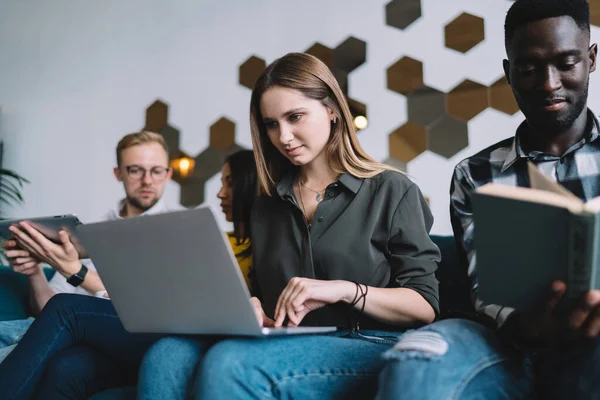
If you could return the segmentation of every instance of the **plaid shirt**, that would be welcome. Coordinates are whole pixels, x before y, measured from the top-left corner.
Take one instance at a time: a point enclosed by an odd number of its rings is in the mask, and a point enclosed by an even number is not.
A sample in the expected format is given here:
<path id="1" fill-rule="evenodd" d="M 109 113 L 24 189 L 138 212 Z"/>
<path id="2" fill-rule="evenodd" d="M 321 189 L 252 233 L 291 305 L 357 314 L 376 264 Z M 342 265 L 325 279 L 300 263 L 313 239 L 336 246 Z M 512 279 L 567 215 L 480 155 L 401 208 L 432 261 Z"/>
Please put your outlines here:
<path id="1" fill-rule="evenodd" d="M 530 160 L 540 169 L 545 176 L 559 183 L 585 201 L 600 196 L 600 145 L 599 122 L 592 112 L 588 110 L 590 124 L 589 131 L 580 141 L 572 146 L 560 157 L 550 155 L 537 151 L 533 151 L 527 154 L 522 150 L 519 140 L 528 128 L 527 122 L 523 122 L 518 128 L 515 136 L 504 140 L 462 161 L 455 167 L 450 192 L 450 211 L 452 225 L 461 263 L 468 266 L 468 273 L 472 288 L 471 297 L 477 311 L 494 318 L 500 327 L 514 309 L 497 305 L 484 304 L 477 296 L 478 286 L 476 271 L 476 256 L 473 244 L 473 223 L 471 195 L 478 187 L 491 182 L 504 185 L 530 187 L 526 161 Z"/>

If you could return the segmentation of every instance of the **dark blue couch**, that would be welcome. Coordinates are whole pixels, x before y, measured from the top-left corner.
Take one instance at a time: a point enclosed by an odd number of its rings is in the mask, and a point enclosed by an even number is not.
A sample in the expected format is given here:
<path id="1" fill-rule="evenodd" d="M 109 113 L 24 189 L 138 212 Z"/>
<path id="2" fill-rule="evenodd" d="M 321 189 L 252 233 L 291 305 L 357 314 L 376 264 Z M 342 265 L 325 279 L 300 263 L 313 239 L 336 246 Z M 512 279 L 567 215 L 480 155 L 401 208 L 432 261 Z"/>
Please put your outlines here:
<path id="1" fill-rule="evenodd" d="M 465 270 L 460 266 L 458 261 L 453 236 L 431 236 L 442 252 L 442 260 L 436 274 L 440 284 L 440 308 L 442 317 L 461 315 L 472 312 L 472 307 L 469 297 L 469 285 Z M 13 273 L 9 267 L 0 267 L 0 321 L 27 318 L 29 314 L 28 305 L 27 283 L 24 276 Z M 116 400 L 135 399 L 135 387 L 113 389 L 100 393 L 92 397 L 93 400 Z M 49 270 L 45 272 L 50 279 L 54 271 Z"/>

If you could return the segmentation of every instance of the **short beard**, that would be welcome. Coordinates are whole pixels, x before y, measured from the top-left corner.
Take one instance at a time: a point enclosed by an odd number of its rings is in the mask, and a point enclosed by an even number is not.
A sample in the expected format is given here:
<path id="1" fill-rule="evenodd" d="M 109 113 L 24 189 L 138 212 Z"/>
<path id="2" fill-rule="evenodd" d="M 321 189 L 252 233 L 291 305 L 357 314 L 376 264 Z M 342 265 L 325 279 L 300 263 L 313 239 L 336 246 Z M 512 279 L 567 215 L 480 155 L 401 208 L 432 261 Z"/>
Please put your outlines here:
<path id="1" fill-rule="evenodd" d="M 586 108 L 588 96 L 589 78 L 582 94 L 579 98 L 576 103 L 574 103 L 572 112 L 563 119 L 540 118 L 532 122 L 531 126 L 538 130 L 547 132 L 548 135 L 557 136 L 569 130 L 577 119 Z"/>
<path id="2" fill-rule="evenodd" d="M 136 198 L 128 196 L 127 198 L 127 202 L 134 207 L 142 211 L 143 212 L 145 212 L 151 208 L 157 203 L 159 199 L 157 198 L 152 201 L 150 205 L 146 206 L 140 203 Z"/>

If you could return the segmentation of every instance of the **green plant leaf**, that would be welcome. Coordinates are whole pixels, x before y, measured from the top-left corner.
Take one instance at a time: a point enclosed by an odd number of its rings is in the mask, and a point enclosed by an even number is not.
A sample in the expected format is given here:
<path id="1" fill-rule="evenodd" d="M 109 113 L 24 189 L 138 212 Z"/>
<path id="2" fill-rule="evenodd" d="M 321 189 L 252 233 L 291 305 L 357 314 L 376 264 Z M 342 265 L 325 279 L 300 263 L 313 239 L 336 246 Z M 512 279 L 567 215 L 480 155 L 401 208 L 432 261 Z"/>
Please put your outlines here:
<path id="1" fill-rule="evenodd" d="M 12 189 L 12 190 L 20 193 L 20 189 L 24 186 L 20 184 L 18 186 L 13 183 L 12 181 L 4 179 L 0 179 L 0 187 L 6 187 Z"/>
<path id="2" fill-rule="evenodd" d="M 9 187 L 10 186 L 2 186 L 4 185 L 0 186 L 0 194 L 4 194 L 12 196 L 17 200 L 15 201 L 22 202 L 23 198 L 19 190 L 14 189 Z"/>
<path id="3" fill-rule="evenodd" d="M 22 183 L 30 183 L 28 180 L 15 172 L 11 170 L 0 168 L 0 176 L 8 176 Z"/>

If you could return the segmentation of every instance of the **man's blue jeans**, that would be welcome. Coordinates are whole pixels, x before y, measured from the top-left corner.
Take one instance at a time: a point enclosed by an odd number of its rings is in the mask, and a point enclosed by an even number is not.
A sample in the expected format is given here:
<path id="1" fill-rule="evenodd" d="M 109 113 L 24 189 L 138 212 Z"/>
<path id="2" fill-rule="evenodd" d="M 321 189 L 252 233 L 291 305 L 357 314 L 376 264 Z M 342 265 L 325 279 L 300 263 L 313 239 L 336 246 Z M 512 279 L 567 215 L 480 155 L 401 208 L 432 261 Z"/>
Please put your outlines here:
<path id="1" fill-rule="evenodd" d="M 238 338 L 219 340 L 212 339 L 173 337 L 161 339 L 148 350 L 142 363 L 138 385 L 138 399 L 184 399 L 191 395 L 198 399 L 362 399 L 374 398 L 377 388 L 377 377 L 383 365 L 382 353 L 392 347 L 401 333 L 375 331 L 337 332 L 335 334 L 254 339 Z"/>
<path id="2" fill-rule="evenodd" d="M 110 301 L 93 297 L 70 294 L 59 294 L 53 296 L 17 346 L 0 365 L 0 400 L 8 399 L 15 400 L 35 398 L 45 399 L 68 398 L 77 394 L 85 398 L 94 392 L 122 384 L 124 375 L 132 371 L 134 375 L 147 348 L 158 339 L 159 335 L 147 335 L 131 334 L 124 329 Z M 70 377 L 74 377 L 70 387 L 60 385 L 60 381 Z M 55 389 L 60 386 L 67 393 L 60 393 Z M 115 364 L 119 368 L 109 368 Z"/>
<path id="3" fill-rule="evenodd" d="M 463 400 L 486 399 L 492 400 L 507 399 L 513 400 L 537 398 L 542 399 L 600 399 L 600 340 L 583 341 L 578 344 L 538 353 L 530 357 L 525 356 L 502 342 L 496 331 L 469 320 L 450 319 L 434 323 L 418 330 L 405 333 L 395 346 L 385 354 L 387 364 L 381 373 L 378 400 L 399 399 L 459 399 Z"/>
<path id="4" fill-rule="evenodd" d="M 5 321 L 0 321 L 0 364 L 5 359 L 16 346 L 20 340 L 27 331 L 33 322 L 35 318 L 28 318 L 28 319 Z"/>

